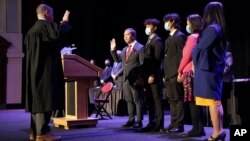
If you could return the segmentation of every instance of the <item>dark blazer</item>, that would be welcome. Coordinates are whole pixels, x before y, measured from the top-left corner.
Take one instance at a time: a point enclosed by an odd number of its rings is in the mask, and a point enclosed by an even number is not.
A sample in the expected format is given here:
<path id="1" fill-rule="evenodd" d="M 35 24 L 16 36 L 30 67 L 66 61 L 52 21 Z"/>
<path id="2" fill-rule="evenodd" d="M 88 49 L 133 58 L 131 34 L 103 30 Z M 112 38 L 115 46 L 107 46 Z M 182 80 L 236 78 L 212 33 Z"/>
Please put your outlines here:
<path id="1" fill-rule="evenodd" d="M 112 69 L 111 65 L 110 67 L 106 68 L 106 66 L 102 71 L 102 75 L 100 76 L 100 80 L 103 80 L 106 84 L 108 81 L 112 81 L 111 73 Z"/>
<path id="2" fill-rule="evenodd" d="M 137 42 L 136 42 L 129 57 L 127 61 L 126 60 L 126 51 L 128 46 L 127 46 L 122 49 L 121 58 L 120 60 L 119 57 L 118 57 L 115 50 L 110 52 L 112 53 L 111 54 L 114 60 L 114 61 L 118 62 L 122 61 L 123 63 L 123 81 L 127 80 L 128 79 L 132 85 L 135 81 L 136 80 L 140 77 L 141 73 L 141 67 L 144 61 L 144 46 L 141 44 Z"/>
<path id="3" fill-rule="evenodd" d="M 225 47 L 222 46 L 222 32 L 220 26 L 215 24 L 212 24 L 205 28 L 201 35 L 199 40 L 197 44 L 197 47 L 193 49 L 192 54 L 193 64 L 194 62 L 195 67 L 199 69 L 222 74 L 224 70 L 225 60 Z"/>
<path id="4" fill-rule="evenodd" d="M 147 76 L 152 75 L 159 76 L 161 72 L 161 62 L 163 57 L 164 49 L 163 43 L 161 38 L 157 35 L 156 34 L 153 38 L 148 41 L 145 48 L 144 61 L 143 68 L 144 72 L 143 72 L 145 77 L 149 77 Z"/>
<path id="5" fill-rule="evenodd" d="M 180 30 L 176 30 L 174 34 L 171 36 L 170 34 L 169 37 L 166 39 L 165 43 L 164 60 L 164 76 L 165 80 L 167 80 L 177 75 L 178 66 L 179 66 L 182 56 L 182 50 L 186 41 L 186 35 L 181 32 Z"/>
<path id="6" fill-rule="evenodd" d="M 225 65 L 225 47 L 222 46 L 223 38 L 223 34 L 222 30 L 220 26 L 216 24 L 211 24 L 203 30 L 198 41 L 197 46 L 193 49 L 192 54 L 193 63 L 195 68 L 194 79 L 194 95 L 200 97 L 213 99 L 217 100 L 221 100 L 221 95 L 222 83 L 223 73 Z"/>

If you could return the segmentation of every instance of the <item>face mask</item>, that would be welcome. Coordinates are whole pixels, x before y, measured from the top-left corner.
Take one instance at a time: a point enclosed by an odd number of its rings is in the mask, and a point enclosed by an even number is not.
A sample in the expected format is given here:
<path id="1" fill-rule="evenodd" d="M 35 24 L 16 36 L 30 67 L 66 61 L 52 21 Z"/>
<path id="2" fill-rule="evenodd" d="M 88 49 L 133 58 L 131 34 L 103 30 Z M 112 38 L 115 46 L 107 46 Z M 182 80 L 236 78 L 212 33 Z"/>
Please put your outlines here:
<path id="1" fill-rule="evenodd" d="M 145 33 L 146 35 L 150 35 L 152 32 L 151 31 L 151 27 L 150 29 L 149 27 L 145 29 Z"/>
<path id="2" fill-rule="evenodd" d="M 165 30 L 170 31 L 170 27 L 168 22 L 164 24 L 164 26 Z"/>
<path id="3" fill-rule="evenodd" d="M 108 63 L 106 63 L 105 66 L 108 67 L 111 65 Z"/>
<path id="4" fill-rule="evenodd" d="M 188 25 L 187 24 L 186 29 L 187 33 L 191 34 L 190 26 Z"/>

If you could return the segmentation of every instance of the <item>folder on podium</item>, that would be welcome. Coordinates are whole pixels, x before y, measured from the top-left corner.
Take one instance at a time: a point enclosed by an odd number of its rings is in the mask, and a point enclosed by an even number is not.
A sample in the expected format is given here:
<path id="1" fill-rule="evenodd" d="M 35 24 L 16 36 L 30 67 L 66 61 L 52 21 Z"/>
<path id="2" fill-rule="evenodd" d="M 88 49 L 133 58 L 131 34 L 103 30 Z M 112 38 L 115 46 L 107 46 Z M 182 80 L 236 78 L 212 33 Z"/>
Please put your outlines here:
<path id="1" fill-rule="evenodd" d="M 96 118 L 92 118 L 88 116 L 88 92 L 89 88 L 93 87 L 94 81 L 96 78 L 100 76 L 101 72 L 101 68 L 98 67 L 94 65 L 90 64 L 90 62 L 77 55 L 73 54 L 68 54 L 70 55 L 64 55 L 62 56 L 62 60 L 65 82 L 65 117 L 55 118 L 53 120 L 55 127 L 59 127 L 59 125 L 65 126 L 64 127 L 64 129 L 69 129 L 70 126 L 77 126 L 81 125 L 92 126 L 96 126 L 98 119 Z"/>

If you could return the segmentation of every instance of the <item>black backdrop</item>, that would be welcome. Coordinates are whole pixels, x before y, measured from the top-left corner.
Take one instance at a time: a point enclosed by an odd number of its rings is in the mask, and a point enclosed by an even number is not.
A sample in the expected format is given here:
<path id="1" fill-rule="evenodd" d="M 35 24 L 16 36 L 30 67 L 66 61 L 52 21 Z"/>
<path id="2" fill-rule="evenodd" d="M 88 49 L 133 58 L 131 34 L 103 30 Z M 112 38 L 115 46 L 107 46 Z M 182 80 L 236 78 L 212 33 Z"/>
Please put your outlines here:
<path id="1" fill-rule="evenodd" d="M 165 30 L 164 32 L 162 19 L 165 14 L 171 12 L 175 12 L 179 13 L 182 21 L 182 26 L 185 33 L 186 20 L 186 16 L 193 13 L 198 13 L 202 16 L 204 7 L 211 0 L 148 0 L 149 2 L 141 0 L 118 0 L 114 1 L 106 0 L 29 0 L 22 0 L 22 31 L 24 36 L 29 28 L 33 25 L 36 20 L 36 15 L 35 10 L 38 4 L 43 3 L 48 4 L 54 8 L 55 20 L 59 22 L 63 15 L 65 10 L 68 9 L 71 11 L 70 18 L 70 23 L 72 24 L 73 28 L 66 40 L 65 40 L 69 45 L 74 43 L 78 49 L 72 52 L 88 60 L 95 59 L 98 66 L 103 67 L 104 59 L 108 58 L 112 59 L 109 53 L 109 42 L 113 37 L 117 39 L 118 49 L 122 49 L 125 44 L 123 40 L 123 33 L 125 28 L 132 27 L 136 29 L 137 33 L 137 40 L 144 44 L 148 38 L 145 36 L 143 23 L 146 18 L 156 17 L 161 21 L 162 27 L 159 31 L 159 34 L 164 40 L 168 34 Z M 228 35 L 228 41 L 230 42 L 234 60 L 234 70 L 235 78 L 244 78 L 250 76 L 250 27 L 249 17 L 250 9 L 246 0 L 221 0 L 225 7 L 225 11 Z M 236 86 L 235 96 L 239 99 L 239 105 L 238 109 L 244 124 L 249 124 L 249 116 L 247 116 L 244 108 L 248 103 L 248 99 L 246 97 L 250 90 L 250 83 L 237 83 Z M 23 90 L 22 103 L 24 104 L 25 85 L 23 85 Z M 23 78 L 25 78 L 25 67 L 23 67 Z M 25 79 L 23 79 L 23 84 L 25 84 Z M 23 61 L 23 65 L 25 66 L 25 61 Z"/>
<path id="2" fill-rule="evenodd" d="M 88 60 L 92 59 L 92 58 L 96 60 L 98 66 L 103 67 L 104 59 L 108 58 L 112 59 L 109 53 L 109 42 L 113 37 L 116 38 L 119 50 L 125 45 L 123 39 L 123 32 L 126 27 L 134 27 L 137 31 L 137 40 L 143 44 L 146 42 L 147 38 L 144 32 L 144 28 L 143 23 L 146 18 L 156 17 L 162 22 L 162 27 L 159 31 L 160 36 L 165 39 L 168 33 L 163 28 L 163 24 L 162 20 L 164 15 L 169 12 L 176 12 L 180 14 L 182 22 L 183 31 L 185 32 L 186 20 L 186 16 L 193 13 L 198 13 L 202 16 L 204 6 L 210 1 L 208 0 L 151 0 L 143 2 L 142 0 L 124 0 L 122 1 L 100 0 L 31 0 L 29 1 L 22 1 L 23 8 L 23 23 L 22 29 L 24 35 L 36 20 L 36 15 L 35 10 L 38 4 L 43 3 L 49 4 L 54 8 L 55 20 L 59 22 L 61 19 L 65 10 L 68 9 L 71 11 L 70 18 L 70 23 L 74 26 L 67 40 L 68 45 L 69 44 L 75 43 L 78 49 L 73 52 Z M 249 77 L 250 75 L 250 51 L 249 47 L 250 43 L 249 23 L 246 19 L 250 10 L 247 6 L 247 2 L 243 0 L 231 1 L 221 0 L 225 7 L 228 33 L 228 38 L 231 45 L 234 58 L 234 69 L 236 78 Z"/>
<path id="3" fill-rule="evenodd" d="M 24 37 L 29 28 L 33 25 L 36 20 L 36 15 L 35 10 L 38 4 L 43 3 L 49 4 L 54 8 L 55 20 L 59 22 L 61 19 L 65 10 L 68 9 L 71 11 L 70 18 L 70 22 L 74 27 L 67 38 L 66 42 L 69 45 L 73 43 L 76 44 L 77 48 L 74 53 L 88 60 L 95 59 L 98 66 L 103 67 L 104 59 L 108 58 L 112 59 L 109 53 L 109 42 L 113 37 L 117 39 L 118 49 L 121 49 L 125 44 L 123 40 L 123 33 L 125 28 L 132 27 L 137 30 L 137 40 L 144 44 L 148 38 L 145 36 L 143 23 L 146 18 L 156 17 L 162 22 L 162 27 L 159 31 L 159 35 L 164 39 L 166 38 L 168 33 L 164 31 L 162 19 L 165 14 L 171 12 L 176 12 L 180 14 L 182 22 L 183 31 L 185 32 L 186 20 L 186 16 L 193 13 L 203 14 L 203 9 L 210 0 L 148 0 L 149 2 L 141 0 L 119 0 L 115 1 L 107 0 L 22 0 L 22 29 Z M 249 17 L 250 9 L 246 0 L 221 0 L 225 7 L 226 21 L 227 23 L 228 39 L 230 43 L 234 59 L 234 70 L 235 78 L 244 78 L 250 76 L 250 23 L 248 17 Z M 239 100 L 239 105 L 238 109 L 244 124 L 248 123 L 249 116 L 247 116 L 244 108 L 248 103 L 247 93 L 249 94 L 250 83 L 237 83 L 236 86 L 235 95 Z M 25 66 L 23 67 L 23 84 L 25 84 Z M 23 85 L 23 104 L 24 102 L 25 85 Z M 25 65 L 25 61 L 23 61 L 23 65 Z"/>

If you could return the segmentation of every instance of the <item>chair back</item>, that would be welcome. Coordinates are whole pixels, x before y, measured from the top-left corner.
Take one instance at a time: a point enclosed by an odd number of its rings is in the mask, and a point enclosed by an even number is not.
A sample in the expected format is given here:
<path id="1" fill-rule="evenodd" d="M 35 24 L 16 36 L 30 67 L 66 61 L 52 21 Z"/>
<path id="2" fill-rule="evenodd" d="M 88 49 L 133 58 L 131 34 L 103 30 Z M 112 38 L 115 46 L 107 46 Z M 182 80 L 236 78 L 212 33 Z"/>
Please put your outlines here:
<path id="1" fill-rule="evenodd" d="M 111 82 L 107 82 L 109 83 L 104 84 L 102 88 L 101 87 L 101 92 L 104 93 L 108 93 L 112 90 L 113 86 L 113 83 Z"/>

